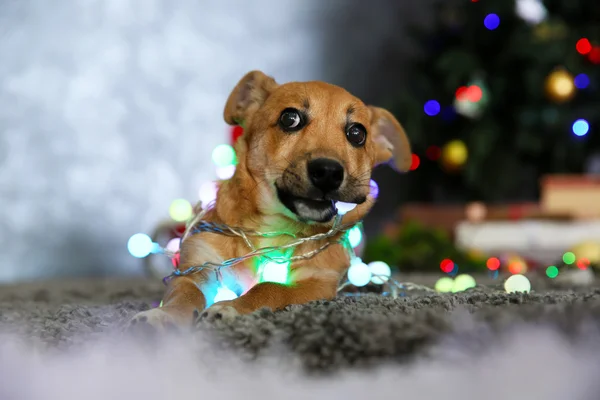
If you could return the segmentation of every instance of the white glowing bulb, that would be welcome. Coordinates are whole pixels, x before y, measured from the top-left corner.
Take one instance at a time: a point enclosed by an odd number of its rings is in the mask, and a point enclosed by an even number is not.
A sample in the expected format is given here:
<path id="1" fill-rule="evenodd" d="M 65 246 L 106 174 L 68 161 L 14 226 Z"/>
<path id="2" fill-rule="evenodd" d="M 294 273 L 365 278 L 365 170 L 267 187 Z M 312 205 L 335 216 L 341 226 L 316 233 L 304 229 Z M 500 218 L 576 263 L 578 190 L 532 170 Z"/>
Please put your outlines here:
<path id="1" fill-rule="evenodd" d="M 516 13 L 524 20 L 532 24 L 537 24 L 541 22 L 545 19 L 547 15 L 547 11 L 543 4 L 541 0 L 517 0 L 516 5 Z"/>
<path id="2" fill-rule="evenodd" d="M 216 170 L 216 174 L 219 179 L 224 180 L 230 179 L 234 174 L 236 169 L 236 165 L 227 165 L 229 166 L 219 167 Z"/>
<path id="3" fill-rule="evenodd" d="M 505 290 L 509 293 L 522 292 L 530 292 L 531 288 L 531 284 L 528 278 L 521 274 L 514 274 L 507 279 L 504 285 Z"/>
<path id="4" fill-rule="evenodd" d="M 356 258 L 352 263 L 348 271 L 348 279 L 351 284 L 357 287 L 361 287 L 367 285 L 370 281 L 372 277 L 371 271 L 367 265 L 359 258 Z"/>
<path id="5" fill-rule="evenodd" d="M 212 181 L 210 181 L 202 184 L 200 188 L 199 193 L 200 200 L 203 206 L 207 206 L 210 203 L 216 199 L 218 190 L 217 183 Z"/>
<path id="6" fill-rule="evenodd" d="M 168 251 L 175 252 L 179 251 L 180 245 L 180 238 L 173 238 L 167 243 L 166 248 Z"/>
<path id="7" fill-rule="evenodd" d="M 348 231 L 348 239 L 350 244 L 352 248 L 357 248 L 355 247 L 359 246 L 362 241 L 362 232 L 359 226 L 357 225 L 353 227 Z"/>
<path id="8" fill-rule="evenodd" d="M 154 248 L 154 244 L 151 238 L 147 235 L 143 233 L 138 233 L 131 236 L 127 244 L 127 248 L 131 255 L 137 258 L 143 258 L 147 256 L 151 253 Z"/>
<path id="9" fill-rule="evenodd" d="M 218 288 L 217 293 L 215 296 L 214 301 L 216 303 L 221 301 L 225 301 L 232 300 L 238 297 L 233 291 L 226 287 L 222 286 Z"/>
<path id="10" fill-rule="evenodd" d="M 354 203 L 349 203 L 341 202 L 337 201 L 335 206 L 337 210 L 340 215 L 344 215 L 352 210 L 358 205 Z"/>
<path id="11" fill-rule="evenodd" d="M 262 271 L 262 282 L 273 282 L 277 283 L 286 284 L 288 279 L 289 267 L 289 262 L 280 263 L 273 261 L 269 261 L 264 264 Z"/>
<path id="12" fill-rule="evenodd" d="M 369 269 L 372 275 L 371 282 L 375 284 L 381 285 L 388 281 L 391 276 L 391 270 L 390 266 L 386 263 L 382 261 L 375 261 L 368 264 Z"/>

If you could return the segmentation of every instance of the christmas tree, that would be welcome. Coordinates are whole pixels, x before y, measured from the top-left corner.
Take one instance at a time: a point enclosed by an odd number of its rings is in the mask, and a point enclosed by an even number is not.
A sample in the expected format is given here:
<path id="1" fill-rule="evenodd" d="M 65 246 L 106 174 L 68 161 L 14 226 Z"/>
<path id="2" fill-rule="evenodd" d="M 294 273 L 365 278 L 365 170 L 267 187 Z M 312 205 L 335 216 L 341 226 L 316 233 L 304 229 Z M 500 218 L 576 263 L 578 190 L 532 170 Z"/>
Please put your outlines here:
<path id="1" fill-rule="evenodd" d="M 436 7 L 434 29 L 412 32 L 422 53 L 410 68 L 410 86 L 400 94 L 395 111 L 403 122 L 413 144 L 414 192 L 420 201 L 457 200 L 509 201 L 530 199 L 536 195 L 540 176 L 551 173 L 584 173 L 590 157 L 600 149 L 600 2 L 587 0 L 463 0 L 459 2 L 442 2 Z"/>

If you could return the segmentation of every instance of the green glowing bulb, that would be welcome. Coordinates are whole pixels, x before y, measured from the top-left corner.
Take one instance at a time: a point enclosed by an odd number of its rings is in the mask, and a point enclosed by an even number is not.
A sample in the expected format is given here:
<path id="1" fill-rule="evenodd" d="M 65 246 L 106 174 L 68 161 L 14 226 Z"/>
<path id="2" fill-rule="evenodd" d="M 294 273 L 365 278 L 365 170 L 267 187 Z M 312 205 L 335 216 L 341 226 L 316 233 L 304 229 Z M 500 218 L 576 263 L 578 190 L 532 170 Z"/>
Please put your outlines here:
<path id="1" fill-rule="evenodd" d="M 452 288 L 452 292 L 455 292 L 453 293 L 464 291 L 470 288 L 472 288 L 476 286 L 476 282 L 474 278 L 471 276 L 467 274 L 462 274 L 458 276 L 454 279 L 454 283 Z"/>
<path id="2" fill-rule="evenodd" d="M 237 164 L 237 161 L 235 151 L 231 145 L 225 144 L 220 144 L 214 149 L 212 153 L 212 157 L 213 161 L 217 167 L 225 167 Z"/>
<path id="3" fill-rule="evenodd" d="M 574 253 L 570 252 L 566 252 L 563 256 L 563 260 L 565 264 L 571 264 L 575 262 L 576 261 L 576 257 Z"/>
<path id="4" fill-rule="evenodd" d="M 362 239 L 362 232 L 359 226 L 357 225 L 356 225 L 348 231 L 348 239 L 352 248 L 355 248 L 361 243 Z"/>
<path id="5" fill-rule="evenodd" d="M 448 277 L 442 277 L 436 282 L 435 286 L 435 290 L 439 292 L 446 293 L 448 293 L 452 291 L 454 285 L 454 281 L 452 278 Z"/>
<path id="6" fill-rule="evenodd" d="M 557 267 L 555 266 L 548 266 L 546 270 L 546 275 L 550 278 L 552 279 L 557 277 L 559 273 L 559 271 Z"/>
<path id="7" fill-rule="evenodd" d="M 193 208 L 189 201 L 182 199 L 175 199 L 171 204 L 169 209 L 169 213 L 172 219 L 179 222 L 187 221 L 192 216 L 193 212 Z"/>
<path id="8" fill-rule="evenodd" d="M 159 308 L 163 306 L 163 301 L 162 299 L 159 305 Z"/>
<path id="9" fill-rule="evenodd" d="M 504 285 L 506 292 L 511 293 L 520 292 L 524 292 L 528 293 L 531 289 L 531 284 L 527 277 L 523 275 L 519 274 L 514 274 L 507 279 Z"/>

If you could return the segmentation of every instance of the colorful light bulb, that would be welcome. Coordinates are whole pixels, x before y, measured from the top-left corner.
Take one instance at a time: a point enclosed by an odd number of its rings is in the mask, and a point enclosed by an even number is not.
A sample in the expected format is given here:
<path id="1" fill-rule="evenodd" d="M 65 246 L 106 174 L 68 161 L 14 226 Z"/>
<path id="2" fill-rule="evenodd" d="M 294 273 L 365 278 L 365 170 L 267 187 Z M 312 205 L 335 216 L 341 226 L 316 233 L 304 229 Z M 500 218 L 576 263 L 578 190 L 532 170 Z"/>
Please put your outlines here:
<path id="1" fill-rule="evenodd" d="M 361 287 L 367 285 L 371 281 L 372 275 L 370 269 L 360 258 L 356 258 L 352 263 L 348 271 L 348 279 L 351 284 L 357 287 Z"/>

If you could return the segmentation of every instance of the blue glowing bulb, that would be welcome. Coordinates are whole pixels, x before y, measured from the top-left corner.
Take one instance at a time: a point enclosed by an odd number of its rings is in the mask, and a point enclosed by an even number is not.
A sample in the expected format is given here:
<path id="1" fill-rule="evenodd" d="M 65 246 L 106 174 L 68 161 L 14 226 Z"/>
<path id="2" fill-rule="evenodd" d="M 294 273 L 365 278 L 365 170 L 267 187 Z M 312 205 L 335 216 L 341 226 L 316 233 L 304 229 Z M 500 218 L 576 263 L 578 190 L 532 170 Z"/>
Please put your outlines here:
<path id="1" fill-rule="evenodd" d="M 222 286 L 217 289 L 217 293 L 214 298 L 214 303 L 220 302 L 221 301 L 225 301 L 232 300 L 238 297 L 233 291 L 228 288 L 224 286 Z"/>
<path id="2" fill-rule="evenodd" d="M 433 116 L 437 115 L 440 111 L 441 110 L 440 103 L 435 100 L 430 100 L 425 103 L 424 107 L 424 111 L 427 115 L 432 116 Z"/>
<path id="3" fill-rule="evenodd" d="M 357 287 L 361 287 L 366 285 L 370 282 L 372 277 L 371 272 L 369 268 L 361 259 L 357 258 L 352 263 L 348 271 L 348 279 L 351 284 Z"/>
<path id="4" fill-rule="evenodd" d="M 133 256 L 139 258 L 143 258 L 147 256 L 152 252 L 154 248 L 154 244 L 150 237 L 143 233 L 138 233 L 131 236 L 128 241 L 127 246 L 129 253 Z"/>
<path id="5" fill-rule="evenodd" d="M 499 26 L 500 22 L 500 18 L 497 14 L 491 13 L 486 16 L 484 20 L 484 25 L 487 29 L 491 30 L 495 30 Z"/>
<path id="6" fill-rule="evenodd" d="M 381 285 L 388 281 L 391 276 L 391 270 L 390 266 L 386 263 L 382 261 L 375 261 L 368 264 L 369 269 L 372 275 L 371 282 L 375 284 Z"/>
<path id="7" fill-rule="evenodd" d="M 590 83 L 590 79 L 589 78 L 586 74 L 582 73 L 577 75 L 574 79 L 574 85 L 579 89 L 584 89 L 588 87 Z"/>
<path id="8" fill-rule="evenodd" d="M 573 133 L 577 136 L 582 136 L 586 135 L 589 131 L 589 123 L 584 119 L 577 119 L 573 124 L 572 129 Z"/>
<path id="9" fill-rule="evenodd" d="M 277 283 L 286 284 L 288 279 L 289 269 L 289 262 L 279 263 L 275 261 L 269 261 L 264 264 L 262 268 L 261 281 L 264 282 L 273 282 Z"/>
<path id="10" fill-rule="evenodd" d="M 359 226 L 358 225 L 353 227 L 348 231 L 348 239 L 352 248 L 355 248 L 361 243 L 362 239 L 362 232 Z"/>

